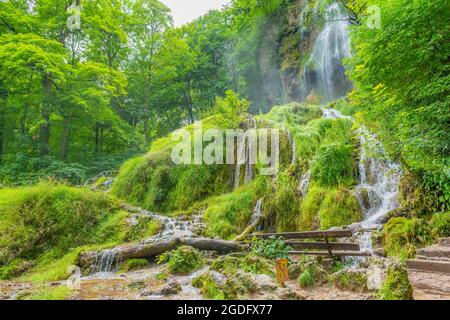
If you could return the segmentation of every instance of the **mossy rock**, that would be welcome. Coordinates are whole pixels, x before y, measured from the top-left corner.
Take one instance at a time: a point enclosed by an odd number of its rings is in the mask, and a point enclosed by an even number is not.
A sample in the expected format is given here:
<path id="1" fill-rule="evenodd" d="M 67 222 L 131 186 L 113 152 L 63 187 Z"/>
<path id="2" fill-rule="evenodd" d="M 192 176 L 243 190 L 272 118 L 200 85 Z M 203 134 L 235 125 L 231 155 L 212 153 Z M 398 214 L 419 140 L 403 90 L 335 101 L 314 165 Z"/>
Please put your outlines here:
<path id="1" fill-rule="evenodd" d="M 122 264 L 120 268 L 120 272 L 126 273 L 127 272 L 138 270 L 146 268 L 149 264 L 147 260 L 145 259 L 129 259 Z"/>
<path id="2" fill-rule="evenodd" d="M 258 291 L 258 287 L 250 275 L 244 272 L 240 271 L 229 277 L 223 287 L 224 294 L 227 300 L 234 300 L 240 297 L 255 293 Z"/>
<path id="3" fill-rule="evenodd" d="M 376 297 L 382 300 L 413 300 L 413 289 L 409 281 L 408 276 L 406 265 L 404 263 L 394 262 L 388 266 L 386 281 L 383 284 L 381 289 L 377 292 Z"/>
<path id="4" fill-rule="evenodd" d="M 299 285 L 303 287 L 310 287 L 314 285 L 318 285 L 322 284 L 327 281 L 327 272 L 325 269 L 317 259 L 313 257 L 307 257 L 305 256 L 300 259 L 297 264 L 297 269 L 295 270 L 299 273 L 298 279 Z"/>
<path id="5" fill-rule="evenodd" d="M 226 274 L 232 274 L 236 272 L 240 267 L 242 262 L 241 258 L 235 257 L 228 255 L 224 256 L 220 256 L 212 262 L 210 266 L 210 270 L 211 270 Z"/>
<path id="6" fill-rule="evenodd" d="M 367 275 L 365 269 L 344 269 L 335 273 L 330 276 L 330 280 L 334 285 L 340 289 L 345 290 L 357 291 L 362 292 L 367 291 Z"/>
<path id="7" fill-rule="evenodd" d="M 225 294 L 222 287 L 225 283 L 219 283 L 218 279 L 216 274 L 216 276 L 211 273 L 207 272 L 197 277 L 192 280 L 192 286 L 201 290 L 203 297 L 208 300 L 225 300 Z"/>

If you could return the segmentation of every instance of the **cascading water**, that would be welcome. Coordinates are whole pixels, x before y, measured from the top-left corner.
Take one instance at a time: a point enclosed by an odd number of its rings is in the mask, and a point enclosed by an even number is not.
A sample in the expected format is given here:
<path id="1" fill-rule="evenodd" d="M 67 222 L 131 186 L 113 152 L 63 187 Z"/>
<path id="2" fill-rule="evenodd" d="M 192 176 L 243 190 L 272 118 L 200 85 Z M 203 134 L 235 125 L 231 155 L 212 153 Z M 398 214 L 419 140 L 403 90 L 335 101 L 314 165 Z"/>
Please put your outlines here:
<path id="1" fill-rule="evenodd" d="M 117 251 L 113 249 L 109 249 L 111 250 L 106 250 L 99 252 L 94 265 L 94 269 L 98 272 L 111 272 L 114 268 L 118 266 L 119 262 L 120 262 L 117 253 Z"/>
<path id="2" fill-rule="evenodd" d="M 291 146 L 292 154 L 291 162 L 291 166 L 295 163 L 296 159 L 296 151 L 297 149 L 295 140 L 290 130 L 286 130 L 288 135 L 288 139 Z"/>
<path id="3" fill-rule="evenodd" d="M 390 161 L 381 143 L 377 140 L 375 136 L 369 133 L 365 127 L 361 127 L 359 130 L 361 149 L 360 153 L 359 172 L 359 176 L 360 184 L 355 188 L 355 193 L 363 213 L 364 219 L 358 226 L 363 229 L 373 229 L 380 228 L 385 219 L 388 212 L 399 207 L 398 198 L 398 191 L 401 174 L 400 166 Z M 371 232 L 363 232 L 358 238 L 362 250 L 372 251 Z"/>
<path id="4" fill-rule="evenodd" d="M 342 96 L 351 89 L 351 84 L 346 78 L 342 60 L 351 56 L 350 45 L 348 14 L 344 10 L 341 5 L 335 2 L 326 9 L 325 20 L 325 27 L 319 35 L 315 42 L 313 50 L 309 60 L 304 67 L 302 86 L 301 91 L 304 99 L 311 94 L 318 95 L 321 99 L 323 103 L 334 100 Z"/>
<path id="5" fill-rule="evenodd" d="M 350 226 L 354 229 L 361 230 L 369 230 L 361 232 L 358 236 L 358 241 L 362 250 L 372 252 L 371 233 L 370 229 L 376 229 L 380 228 L 389 211 L 396 209 L 399 205 L 398 200 L 398 191 L 401 174 L 400 166 L 394 162 L 390 161 L 381 142 L 363 126 L 357 132 L 360 142 L 360 159 L 358 167 L 359 175 L 359 183 L 354 192 L 363 213 L 363 221 Z M 322 109 L 324 114 L 324 118 L 334 119 L 345 118 L 353 120 L 353 118 L 344 116 L 338 110 L 332 109 Z"/>
<path id="6" fill-rule="evenodd" d="M 248 139 L 244 139 L 244 141 L 238 145 L 238 150 L 237 159 L 239 159 L 240 155 L 244 157 L 245 161 L 244 184 L 249 183 L 253 179 L 254 175 L 253 170 L 253 166 L 250 162 L 251 157 L 250 154 L 250 144 L 245 141 Z M 241 168 L 242 164 L 237 162 L 236 164 L 234 178 L 234 190 L 236 190 L 240 185 L 241 172 Z M 257 129 L 257 122 L 255 118 L 250 118 L 251 123 L 251 127 L 248 129 Z"/>
<path id="7" fill-rule="evenodd" d="M 302 177 L 299 186 L 299 191 L 303 199 L 306 195 L 308 190 L 310 180 L 311 172 L 309 169 Z"/>

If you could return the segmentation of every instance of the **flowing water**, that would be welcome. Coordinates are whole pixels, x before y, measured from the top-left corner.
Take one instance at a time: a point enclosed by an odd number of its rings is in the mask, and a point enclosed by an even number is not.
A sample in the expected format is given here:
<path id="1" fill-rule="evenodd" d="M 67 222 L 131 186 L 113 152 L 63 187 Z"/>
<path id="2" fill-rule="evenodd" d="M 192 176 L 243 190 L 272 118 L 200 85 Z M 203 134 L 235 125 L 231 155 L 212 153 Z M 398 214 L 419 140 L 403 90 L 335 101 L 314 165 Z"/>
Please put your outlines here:
<path id="1" fill-rule="evenodd" d="M 295 140 L 290 130 L 286 130 L 288 135 L 288 137 L 292 152 L 291 165 L 291 166 L 295 163 L 296 159 L 296 152 L 297 148 Z"/>
<path id="2" fill-rule="evenodd" d="M 246 184 L 253 180 L 254 176 L 253 168 L 253 164 L 251 164 L 250 145 L 249 139 L 245 138 L 243 142 L 238 145 L 237 162 L 236 164 L 234 178 L 234 190 L 236 190 L 240 185 L 241 172 L 241 168 L 242 164 L 238 160 L 244 158 L 245 162 L 244 183 Z M 253 130 L 257 129 L 257 123 L 256 119 L 252 117 L 249 120 L 251 124 L 248 130 Z M 249 132 L 247 130 L 246 134 Z"/>
<path id="3" fill-rule="evenodd" d="M 300 181 L 299 187 L 299 191 L 303 199 L 306 195 L 308 190 L 310 180 L 311 172 L 309 169 L 302 177 Z"/>
<path id="4" fill-rule="evenodd" d="M 358 226 L 363 229 L 380 229 L 389 211 L 399 208 L 398 193 L 401 172 L 400 166 L 389 159 L 382 144 L 378 141 L 374 135 L 370 134 L 365 127 L 361 127 L 358 131 L 360 138 L 360 142 L 359 185 L 355 188 L 355 193 L 361 208 L 364 219 Z M 362 250 L 372 251 L 371 232 L 364 232 L 359 236 L 359 240 Z"/>
<path id="5" fill-rule="evenodd" d="M 323 103 L 334 100 L 346 94 L 351 88 L 351 84 L 346 78 L 343 63 L 343 59 L 351 56 L 350 45 L 348 14 L 344 10 L 341 5 L 335 2 L 326 9 L 325 20 L 325 27 L 319 35 L 315 42 L 314 48 L 309 60 L 304 67 L 302 86 L 302 94 L 304 99 L 311 94 L 318 95 Z"/>
<path id="6" fill-rule="evenodd" d="M 351 226 L 355 229 L 364 229 L 368 230 L 381 228 L 384 221 L 389 211 L 399 208 L 398 197 L 399 182 L 401 175 L 400 166 L 390 160 L 381 142 L 363 126 L 357 132 L 360 142 L 360 158 L 358 166 L 359 183 L 356 187 L 354 193 L 357 199 L 363 214 L 363 221 Z M 362 250 L 372 252 L 371 231 L 362 231 L 357 237 Z M 332 109 L 322 109 L 324 114 L 324 118 L 334 119 L 345 118 L 354 120 L 353 118 L 344 116 L 338 110 Z"/>

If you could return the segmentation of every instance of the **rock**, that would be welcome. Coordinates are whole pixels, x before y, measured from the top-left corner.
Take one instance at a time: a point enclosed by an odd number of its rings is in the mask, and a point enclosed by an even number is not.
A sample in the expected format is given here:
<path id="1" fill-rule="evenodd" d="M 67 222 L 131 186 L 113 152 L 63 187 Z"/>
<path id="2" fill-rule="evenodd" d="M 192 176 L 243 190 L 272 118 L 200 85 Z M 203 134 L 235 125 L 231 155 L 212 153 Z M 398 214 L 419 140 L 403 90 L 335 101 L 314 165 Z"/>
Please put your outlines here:
<path id="1" fill-rule="evenodd" d="M 143 296 L 161 296 L 174 295 L 180 293 L 182 290 L 181 285 L 176 281 L 170 281 L 168 283 L 156 288 L 152 290 L 148 290 L 142 293 Z"/>
<path id="2" fill-rule="evenodd" d="M 306 297 L 300 294 L 289 288 L 281 288 L 277 291 L 279 291 L 279 298 L 282 300 L 306 300 Z"/>
<path id="3" fill-rule="evenodd" d="M 261 274 L 259 275 L 252 275 L 251 277 L 254 283 L 256 283 L 258 290 L 263 292 L 265 291 L 269 291 L 278 289 L 278 286 L 273 278 L 268 275 Z"/>
<path id="4" fill-rule="evenodd" d="M 298 278 L 301 272 L 301 269 L 299 264 L 297 263 L 292 263 L 291 265 L 290 263 L 288 270 L 289 278 L 290 280 L 294 280 Z"/>
<path id="5" fill-rule="evenodd" d="M 372 264 L 368 267 L 367 272 L 367 289 L 370 290 L 380 290 L 386 278 L 386 269 L 378 265 Z"/>

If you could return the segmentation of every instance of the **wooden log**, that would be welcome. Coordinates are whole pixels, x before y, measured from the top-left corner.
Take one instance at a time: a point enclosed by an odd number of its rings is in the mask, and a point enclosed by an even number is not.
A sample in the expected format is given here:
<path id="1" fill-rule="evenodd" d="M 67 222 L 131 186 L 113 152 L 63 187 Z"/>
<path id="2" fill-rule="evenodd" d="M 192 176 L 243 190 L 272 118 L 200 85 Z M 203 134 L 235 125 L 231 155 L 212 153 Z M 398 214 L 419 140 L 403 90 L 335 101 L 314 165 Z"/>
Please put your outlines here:
<path id="1" fill-rule="evenodd" d="M 329 244 L 322 242 L 304 242 L 290 241 L 286 241 L 286 244 L 297 250 L 327 250 L 329 247 L 332 251 L 336 250 L 349 251 L 359 251 L 360 249 L 359 244 L 350 243 L 344 242 L 329 243 Z"/>
<path id="2" fill-rule="evenodd" d="M 273 236 L 277 237 L 282 237 L 287 240 L 292 239 L 309 239 L 332 238 L 345 238 L 352 237 L 353 233 L 351 229 L 343 229 L 341 230 L 334 230 L 320 231 L 298 232 L 276 233 L 257 234 L 253 234 L 246 237 L 252 239 L 250 238 L 254 237 L 267 239 Z"/>
<path id="3" fill-rule="evenodd" d="M 248 247 L 243 244 L 231 241 L 227 241 L 218 239 L 202 238 L 176 238 L 172 240 L 147 243 L 130 244 L 119 246 L 109 250 L 116 252 L 116 259 L 122 261 L 133 258 L 151 258 L 184 245 L 193 247 L 199 250 L 211 251 L 215 251 L 226 254 L 226 253 L 239 252 L 246 250 Z M 84 269 L 88 268 L 95 262 L 97 257 L 101 256 L 103 251 L 89 251 L 80 253 L 79 264 Z"/>
<path id="4" fill-rule="evenodd" d="M 333 251 L 332 255 L 335 256 L 341 257 L 350 256 L 359 256 L 363 257 L 368 256 L 366 257 L 372 256 L 372 254 L 368 252 L 364 252 L 360 251 L 359 252 L 353 251 Z M 289 255 L 307 255 L 326 256 L 330 256 L 329 252 L 327 251 L 291 251 L 290 250 Z"/>

